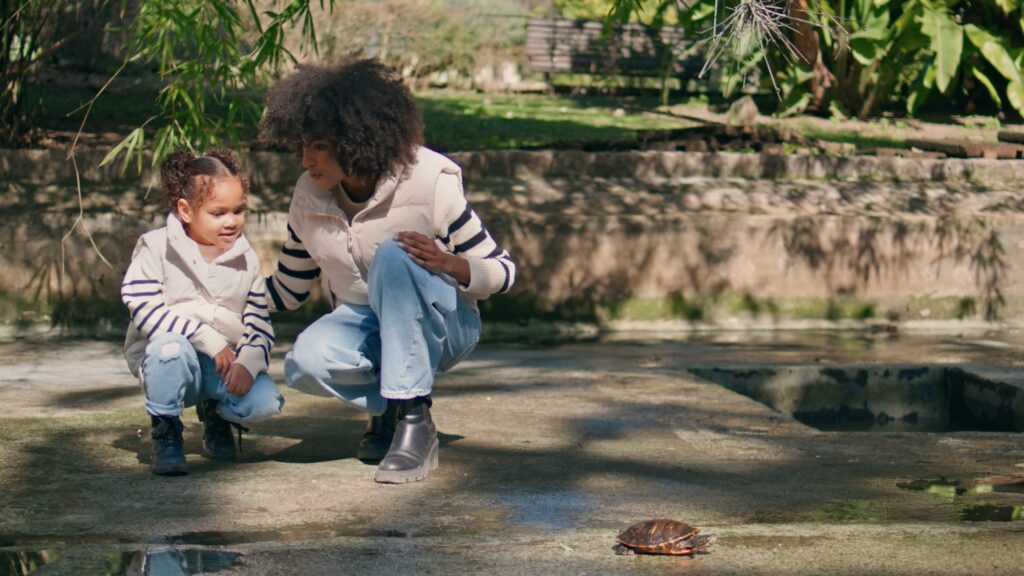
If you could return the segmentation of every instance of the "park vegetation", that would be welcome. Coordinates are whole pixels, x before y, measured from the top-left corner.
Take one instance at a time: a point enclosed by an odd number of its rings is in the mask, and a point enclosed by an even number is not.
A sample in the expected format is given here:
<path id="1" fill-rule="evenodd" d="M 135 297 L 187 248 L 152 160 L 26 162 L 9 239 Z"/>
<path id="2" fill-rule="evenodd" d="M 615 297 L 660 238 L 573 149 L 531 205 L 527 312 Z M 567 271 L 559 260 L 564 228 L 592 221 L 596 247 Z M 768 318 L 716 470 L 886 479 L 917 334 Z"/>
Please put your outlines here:
<path id="1" fill-rule="evenodd" d="M 97 96 L 127 76 L 149 75 L 158 86 L 155 105 L 115 146 L 105 161 L 141 164 L 144 151 L 153 153 L 153 162 L 180 145 L 201 148 L 247 138 L 260 115 L 263 86 L 296 62 L 317 57 L 332 61 L 352 53 L 375 56 L 396 67 L 414 82 L 438 73 L 471 75 L 481 58 L 521 60 L 525 16 L 537 14 L 606 20 L 611 25 L 638 21 L 654 29 L 679 25 L 689 32 L 687 45 L 657 45 L 665 62 L 671 62 L 681 50 L 702 50 L 714 66 L 715 90 L 729 98 L 740 90 L 777 96 L 777 114 L 813 113 L 870 118 L 895 111 L 913 116 L 935 106 L 954 114 L 993 113 L 1017 119 L 1024 111 L 1024 0 L 555 0 L 549 5 L 528 4 L 523 0 L 492 0 L 489 9 L 470 10 L 458 0 L 395 0 L 383 3 L 289 0 L 0 0 L 3 18 L 0 30 L 0 142 L 9 146 L 31 142 L 40 100 L 30 89 L 41 73 L 78 41 L 77 58 L 91 51 L 113 57 L 115 64 L 92 63 L 96 73 L 110 80 L 94 88 Z M 84 35 L 100 27 L 109 46 L 87 46 Z M 86 126 L 94 98 L 85 100 L 77 114 Z M 742 15 L 765 14 L 769 23 L 746 17 Z"/>
<path id="2" fill-rule="evenodd" d="M 713 55 L 715 44 L 732 46 L 720 63 L 722 91 L 729 92 L 758 70 L 778 88 L 781 102 L 777 113 L 784 115 L 808 111 L 828 111 L 833 115 L 869 118 L 895 106 L 912 115 L 929 102 L 941 101 L 945 109 L 966 114 L 990 111 L 1024 116 L 1024 2 L 1018 0 L 763 0 L 612 0 L 608 14 L 612 22 L 639 21 L 655 28 L 676 24 L 702 37 Z M 569 5 L 574 14 L 601 12 L 605 8 L 592 0 L 558 0 Z M 763 18 L 742 18 L 743 14 L 759 11 Z M 782 29 L 782 38 L 772 31 Z"/>

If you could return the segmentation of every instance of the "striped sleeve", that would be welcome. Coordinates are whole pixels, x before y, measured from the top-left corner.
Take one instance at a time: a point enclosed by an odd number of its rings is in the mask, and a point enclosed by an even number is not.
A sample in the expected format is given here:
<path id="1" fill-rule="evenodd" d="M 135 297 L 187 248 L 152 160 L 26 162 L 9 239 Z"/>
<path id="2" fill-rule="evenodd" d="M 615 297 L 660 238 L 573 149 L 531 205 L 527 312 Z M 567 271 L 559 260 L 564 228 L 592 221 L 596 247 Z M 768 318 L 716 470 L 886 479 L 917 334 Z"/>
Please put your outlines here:
<path id="1" fill-rule="evenodd" d="M 142 336 L 148 339 L 163 333 L 177 333 L 189 339 L 197 350 L 213 357 L 228 345 L 226 339 L 208 325 L 192 318 L 181 316 L 167 306 L 164 297 L 162 266 L 158 256 L 144 241 L 140 239 L 127 270 L 121 288 L 121 299 L 128 309 L 132 322 Z"/>
<path id="2" fill-rule="evenodd" d="M 271 276 L 266 278 L 267 302 L 271 311 L 293 310 L 303 303 L 309 296 L 312 283 L 320 276 L 320 269 L 305 248 L 290 222 L 287 227 L 287 237 L 278 260 L 277 267 Z"/>
<path id="3" fill-rule="evenodd" d="M 466 200 L 463 194 L 460 175 L 444 173 L 438 179 L 435 206 L 435 233 L 449 251 L 466 259 L 470 267 L 470 284 L 461 288 L 469 295 L 482 300 L 493 294 L 508 292 L 515 280 L 516 267 L 508 252 L 501 247 Z"/>
<path id="4" fill-rule="evenodd" d="M 264 279 L 258 276 L 248 292 L 242 316 L 242 321 L 244 325 L 243 336 L 236 349 L 236 362 L 245 367 L 254 379 L 259 373 L 268 370 L 270 361 L 270 351 L 275 342 L 275 337 L 269 314 L 269 299 L 264 287 Z"/>

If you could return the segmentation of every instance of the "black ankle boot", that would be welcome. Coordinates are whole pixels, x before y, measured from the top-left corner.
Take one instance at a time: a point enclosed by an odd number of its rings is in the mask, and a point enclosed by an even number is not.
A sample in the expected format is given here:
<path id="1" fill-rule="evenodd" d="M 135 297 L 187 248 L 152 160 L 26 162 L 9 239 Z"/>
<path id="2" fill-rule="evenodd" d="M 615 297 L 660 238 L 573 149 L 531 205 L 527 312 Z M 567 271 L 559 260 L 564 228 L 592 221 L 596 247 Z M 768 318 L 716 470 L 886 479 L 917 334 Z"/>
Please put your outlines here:
<path id="1" fill-rule="evenodd" d="M 204 425 L 202 444 L 203 453 L 208 457 L 217 460 L 235 460 L 237 455 L 234 441 L 231 430 L 232 424 L 220 417 L 217 413 L 217 400 L 205 400 L 198 403 L 196 407 L 199 419 Z"/>
<path id="2" fill-rule="evenodd" d="M 375 475 L 375 481 L 382 483 L 406 483 L 421 480 L 427 477 L 431 471 L 438 467 L 438 443 L 436 427 L 431 417 L 429 396 L 401 402 L 398 407 L 396 430 L 388 452 L 381 462 Z"/>
<path id="3" fill-rule="evenodd" d="M 395 433 L 398 404 L 394 402 L 388 402 L 385 412 L 379 416 L 370 416 L 366 429 L 361 438 L 356 453 L 357 459 L 368 462 L 378 462 L 384 458 L 388 451 Z"/>
<path id="4" fill-rule="evenodd" d="M 183 450 L 183 426 L 179 417 L 175 416 L 159 416 L 151 415 L 152 430 L 151 435 L 153 442 L 151 469 L 153 474 L 170 476 L 185 475 L 189 473 Z"/>

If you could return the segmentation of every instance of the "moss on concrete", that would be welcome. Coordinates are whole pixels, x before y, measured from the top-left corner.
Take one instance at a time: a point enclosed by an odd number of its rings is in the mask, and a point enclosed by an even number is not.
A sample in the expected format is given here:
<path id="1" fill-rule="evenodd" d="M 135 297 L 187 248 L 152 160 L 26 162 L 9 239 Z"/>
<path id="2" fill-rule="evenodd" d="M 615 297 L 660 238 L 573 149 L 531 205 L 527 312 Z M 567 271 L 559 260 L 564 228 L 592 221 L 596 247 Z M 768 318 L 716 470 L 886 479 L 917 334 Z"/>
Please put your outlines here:
<path id="1" fill-rule="evenodd" d="M 479 303 L 485 326 L 502 325 L 502 329 L 484 334 L 501 334 L 500 340 L 519 334 L 528 340 L 556 335 L 576 334 L 581 337 L 620 322 L 674 321 L 694 325 L 719 325 L 733 321 L 764 323 L 812 321 L 839 322 L 880 320 L 895 323 L 917 321 L 984 320 L 985 304 L 971 297 L 926 297 L 880 301 L 848 297 L 824 298 L 764 298 L 745 292 L 699 297 L 677 294 L 656 298 L 629 297 L 611 300 L 602 300 L 583 297 L 556 302 L 537 294 L 523 293 L 499 296 Z M 32 300 L 22 296 L 0 292 L 0 327 L 9 333 L 37 329 L 55 329 L 64 334 L 87 334 L 97 337 L 120 337 L 128 321 L 127 312 L 119 301 L 89 295 L 77 295 L 56 300 Z M 328 304 L 318 299 L 295 311 L 274 314 L 275 327 L 282 340 L 291 340 L 309 323 L 330 310 Z M 1024 316 L 1024 301 L 1007 297 L 1000 310 L 1008 318 Z"/>
<path id="2" fill-rule="evenodd" d="M 16 328 L 26 328 L 43 323 L 50 324 L 52 308 L 44 301 L 33 299 L 23 295 L 0 291 L 0 324 Z"/>

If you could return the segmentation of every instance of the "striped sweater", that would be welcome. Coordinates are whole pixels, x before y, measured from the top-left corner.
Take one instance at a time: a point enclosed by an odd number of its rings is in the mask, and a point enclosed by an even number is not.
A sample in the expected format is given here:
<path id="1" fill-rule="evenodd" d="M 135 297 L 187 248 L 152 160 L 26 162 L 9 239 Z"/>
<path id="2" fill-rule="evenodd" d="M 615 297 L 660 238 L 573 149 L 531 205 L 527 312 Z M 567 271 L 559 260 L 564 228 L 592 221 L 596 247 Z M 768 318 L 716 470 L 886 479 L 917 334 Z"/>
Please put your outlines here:
<path id="1" fill-rule="evenodd" d="M 319 278 L 334 307 L 344 304 L 368 304 L 366 281 L 369 267 L 378 244 L 401 231 L 412 230 L 432 237 L 447 251 L 465 258 L 470 266 L 470 283 L 459 287 L 461 294 L 475 307 L 476 301 L 511 289 L 517 268 L 508 253 L 501 247 L 465 199 L 459 168 L 448 158 L 421 147 L 415 163 L 402 172 L 382 179 L 366 206 L 350 218 L 338 205 L 332 193 L 318 189 L 304 173 L 296 185 L 290 207 L 287 235 L 276 269 L 266 283 L 272 310 L 294 309 L 307 299 L 312 283 Z"/>
<path id="2" fill-rule="evenodd" d="M 186 337 L 198 351 L 212 357 L 230 345 L 236 355 L 236 359 L 254 378 L 268 368 L 274 337 L 269 315 L 269 305 L 256 254 L 244 236 L 240 236 L 229 250 L 210 262 L 204 260 L 196 243 L 188 237 L 176 215 L 170 214 L 165 227 L 144 234 L 138 241 L 121 287 L 122 300 L 129 310 L 131 320 L 126 334 L 125 353 L 131 372 L 138 376 L 148 342 L 160 334 L 173 333 Z"/>

